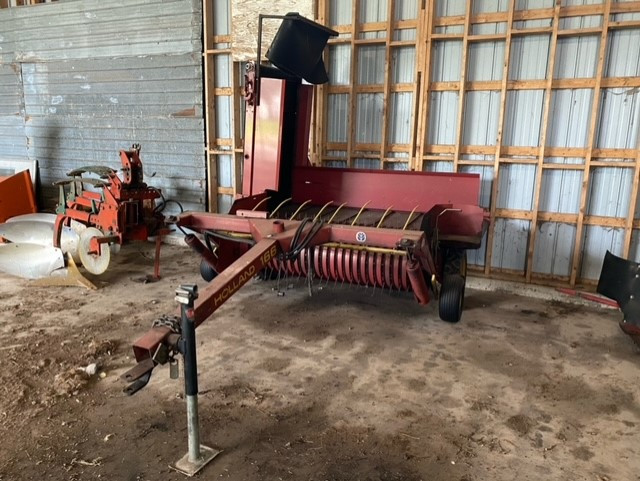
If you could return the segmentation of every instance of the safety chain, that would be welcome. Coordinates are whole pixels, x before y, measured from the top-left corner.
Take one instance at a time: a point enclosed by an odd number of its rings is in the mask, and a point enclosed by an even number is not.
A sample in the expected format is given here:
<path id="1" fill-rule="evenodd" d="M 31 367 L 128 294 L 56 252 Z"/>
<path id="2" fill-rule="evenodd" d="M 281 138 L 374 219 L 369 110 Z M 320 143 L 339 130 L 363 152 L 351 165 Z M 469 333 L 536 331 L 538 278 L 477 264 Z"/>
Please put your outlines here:
<path id="1" fill-rule="evenodd" d="M 166 327 L 170 329 L 173 333 L 181 334 L 181 322 L 180 318 L 176 316 L 163 315 L 153 321 L 152 327 Z"/>

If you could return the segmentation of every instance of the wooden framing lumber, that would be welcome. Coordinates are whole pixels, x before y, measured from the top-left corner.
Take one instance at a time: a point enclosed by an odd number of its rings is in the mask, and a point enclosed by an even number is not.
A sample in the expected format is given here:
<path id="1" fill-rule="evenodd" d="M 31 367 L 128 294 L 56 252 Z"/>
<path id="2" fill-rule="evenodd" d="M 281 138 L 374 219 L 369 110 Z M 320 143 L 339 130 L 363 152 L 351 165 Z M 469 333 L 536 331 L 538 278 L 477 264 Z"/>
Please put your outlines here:
<path id="1" fill-rule="evenodd" d="M 596 82 L 592 99 L 591 114 L 587 140 L 587 146 L 580 201 L 580 209 L 578 215 L 576 230 L 575 243 L 573 251 L 571 272 L 570 279 L 570 285 L 575 286 L 578 276 L 578 271 L 581 264 L 581 250 L 583 243 L 583 239 L 584 217 L 586 216 L 588 193 L 590 186 L 590 177 L 591 163 L 593 156 L 594 145 L 596 141 L 595 134 L 596 133 L 601 94 L 601 85 L 605 61 L 605 56 L 607 51 L 608 29 L 612 4 L 612 0 L 605 0 L 604 6 L 602 31 L 600 41 L 598 59 L 595 78 Z M 634 214 L 630 214 L 632 218 Z"/>
<path id="2" fill-rule="evenodd" d="M 540 196 L 543 170 L 545 146 L 549 127 L 549 116 L 551 101 L 553 80 L 559 28 L 560 10 L 560 3 L 557 2 L 554 12 L 552 31 L 550 42 L 550 50 L 548 58 L 544 96 L 544 102 L 540 135 L 539 148 L 534 186 L 534 196 L 532 204 L 527 260 L 525 269 L 527 282 L 531 281 L 533 265 L 533 259 L 538 223 L 538 213 L 540 202 Z"/>

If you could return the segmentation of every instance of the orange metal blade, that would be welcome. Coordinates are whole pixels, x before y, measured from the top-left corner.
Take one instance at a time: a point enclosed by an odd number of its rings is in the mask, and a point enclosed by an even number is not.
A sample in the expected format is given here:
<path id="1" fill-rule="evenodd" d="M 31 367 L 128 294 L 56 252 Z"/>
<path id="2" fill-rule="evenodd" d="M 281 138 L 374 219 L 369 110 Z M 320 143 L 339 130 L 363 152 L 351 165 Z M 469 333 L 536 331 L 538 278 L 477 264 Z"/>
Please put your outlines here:
<path id="1" fill-rule="evenodd" d="M 31 178 L 28 169 L 8 177 L 0 177 L 0 223 L 12 217 L 19 215 L 38 212 L 37 210 Z"/>

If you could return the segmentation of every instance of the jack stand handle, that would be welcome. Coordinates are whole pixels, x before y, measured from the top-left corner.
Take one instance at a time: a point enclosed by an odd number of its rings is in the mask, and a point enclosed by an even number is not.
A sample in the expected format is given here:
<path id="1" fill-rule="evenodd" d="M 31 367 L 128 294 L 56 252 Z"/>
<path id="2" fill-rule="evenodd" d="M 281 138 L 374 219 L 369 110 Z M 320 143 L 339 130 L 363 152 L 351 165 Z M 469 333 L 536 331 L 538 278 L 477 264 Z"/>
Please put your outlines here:
<path id="1" fill-rule="evenodd" d="M 182 340 L 181 349 L 184 360 L 185 394 L 187 406 L 188 440 L 188 453 L 190 462 L 196 462 L 201 458 L 200 447 L 198 411 L 198 389 L 194 310 L 194 301 L 198 297 L 197 284 L 180 285 L 176 292 L 176 299 L 181 305 Z"/>

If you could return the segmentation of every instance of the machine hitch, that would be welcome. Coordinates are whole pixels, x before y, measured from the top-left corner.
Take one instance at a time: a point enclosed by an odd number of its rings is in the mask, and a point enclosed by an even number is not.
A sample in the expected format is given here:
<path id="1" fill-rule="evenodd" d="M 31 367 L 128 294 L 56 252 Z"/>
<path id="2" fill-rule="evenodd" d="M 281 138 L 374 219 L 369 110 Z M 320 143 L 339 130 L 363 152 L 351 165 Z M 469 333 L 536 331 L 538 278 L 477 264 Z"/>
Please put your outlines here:
<path id="1" fill-rule="evenodd" d="M 121 379 L 130 384 L 122 391 L 129 395 L 133 395 L 146 386 L 150 380 L 153 369 L 158 365 L 165 365 L 168 361 L 173 368 L 175 361 L 175 356 L 179 351 L 179 343 L 181 339 L 182 328 L 180 318 L 173 316 L 162 316 L 153 322 L 151 330 L 142 338 L 138 342 L 134 348 L 137 364 L 122 375 Z M 172 372 L 172 378 L 177 377 Z"/>

